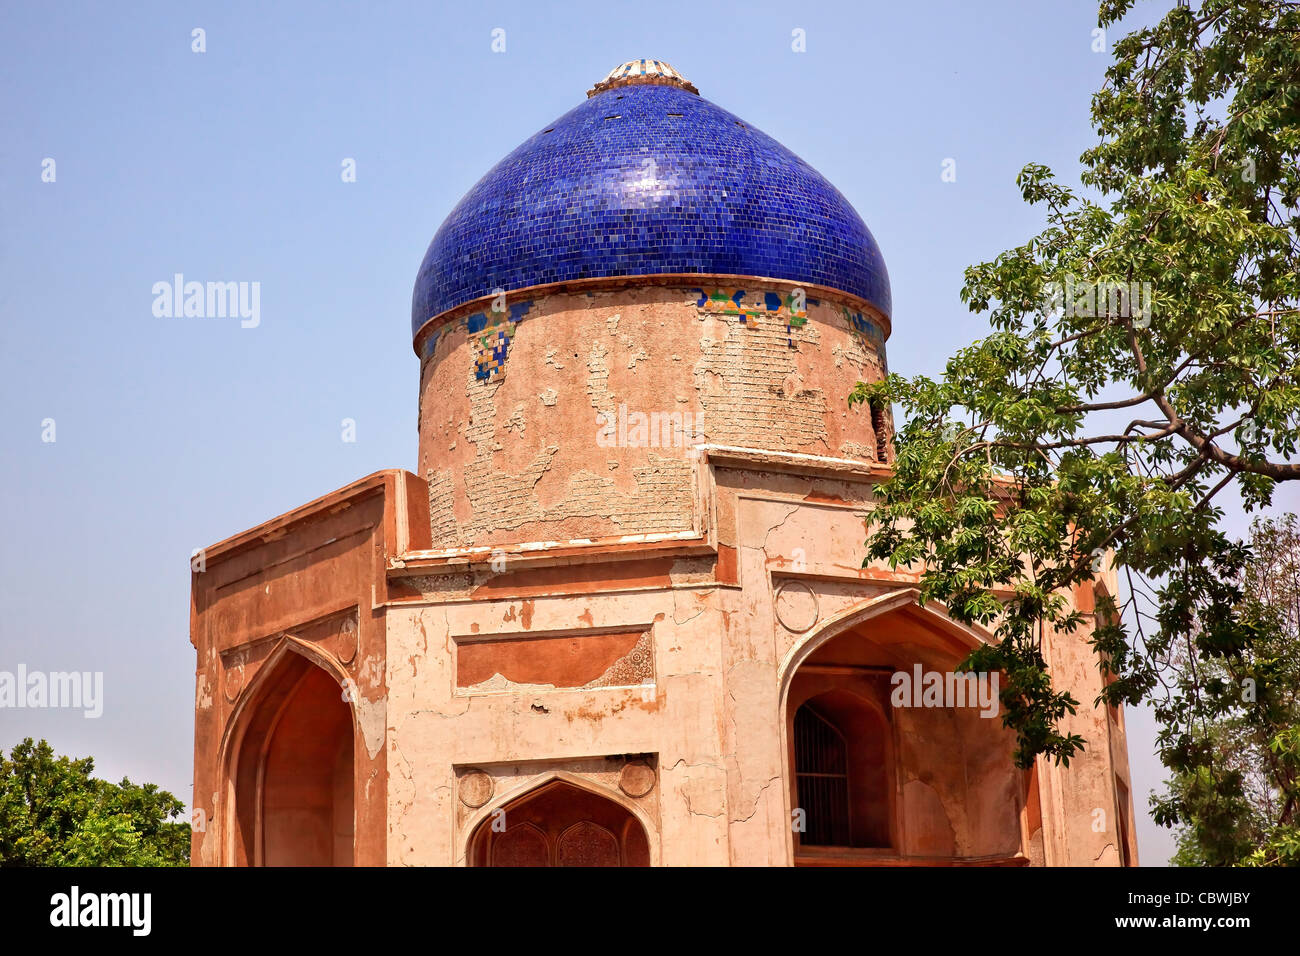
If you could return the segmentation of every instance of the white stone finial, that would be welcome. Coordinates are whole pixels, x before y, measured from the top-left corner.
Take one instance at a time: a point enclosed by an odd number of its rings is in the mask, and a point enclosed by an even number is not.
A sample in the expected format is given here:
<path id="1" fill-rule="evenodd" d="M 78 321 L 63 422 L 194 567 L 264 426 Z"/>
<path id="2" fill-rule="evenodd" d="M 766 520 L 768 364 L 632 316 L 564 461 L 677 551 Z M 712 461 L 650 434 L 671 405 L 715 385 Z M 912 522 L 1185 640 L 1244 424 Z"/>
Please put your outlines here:
<path id="1" fill-rule="evenodd" d="M 672 85 L 698 95 L 698 90 L 667 62 L 658 59 L 642 58 L 627 61 L 614 68 L 588 92 L 588 97 L 615 87 L 635 84 L 658 85 Z"/>

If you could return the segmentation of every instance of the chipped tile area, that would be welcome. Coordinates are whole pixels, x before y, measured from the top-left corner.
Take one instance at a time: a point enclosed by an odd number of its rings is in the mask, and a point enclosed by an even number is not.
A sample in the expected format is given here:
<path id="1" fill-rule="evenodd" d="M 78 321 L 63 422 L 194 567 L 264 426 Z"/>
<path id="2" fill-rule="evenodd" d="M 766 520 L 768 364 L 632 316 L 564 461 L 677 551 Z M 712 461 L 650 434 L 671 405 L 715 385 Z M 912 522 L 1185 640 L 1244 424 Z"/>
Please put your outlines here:
<path id="1" fill-rule="evenodd" d="M 743 289 L 716 289 L 709 293 L 699 287 L 695 291 L 699 296 L 696 305 L 702 315 L 717 314 L 734 317 L 742 324 L 752 328 L 760 317 L 784 317 L 787 333 L 787 346 L 795 348 L 794 330 L 803 327 L 808 321 L 807 307 L 819 305 L 818 300 L 776 291 L 749 292 Z"/>
<path id="2" fill-rule="evenodd" d="M 530 301 L 524 301 L 485 311 L 468 314 L 430 333 L 420 350 L 423 361 L 435 353 L 439 341 L 450 333 L 463 330 L 477 344 L 474 356 L 474 377 L 485 382 L 503 373 L 511 342 L 514 337 L 517 325 L 528 315 L 534 304 Z"/>

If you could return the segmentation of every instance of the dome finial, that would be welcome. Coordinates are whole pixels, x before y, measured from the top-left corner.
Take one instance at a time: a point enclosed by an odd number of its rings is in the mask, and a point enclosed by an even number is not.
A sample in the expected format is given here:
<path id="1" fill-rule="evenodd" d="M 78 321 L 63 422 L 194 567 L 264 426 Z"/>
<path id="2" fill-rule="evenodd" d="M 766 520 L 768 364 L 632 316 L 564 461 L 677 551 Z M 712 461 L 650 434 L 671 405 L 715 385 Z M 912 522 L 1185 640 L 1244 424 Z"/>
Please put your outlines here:
<path id="1" fill-rule="evenodd" d="M 669 64 L 661 60 L 644 58 L 627 61 L 614 69 L 587 93 L 588 98 L 612 88 L 637 84 L 648 85 L 665 85 L 679 88 L 699 96 L 698 89 L 681 75 Z"/>

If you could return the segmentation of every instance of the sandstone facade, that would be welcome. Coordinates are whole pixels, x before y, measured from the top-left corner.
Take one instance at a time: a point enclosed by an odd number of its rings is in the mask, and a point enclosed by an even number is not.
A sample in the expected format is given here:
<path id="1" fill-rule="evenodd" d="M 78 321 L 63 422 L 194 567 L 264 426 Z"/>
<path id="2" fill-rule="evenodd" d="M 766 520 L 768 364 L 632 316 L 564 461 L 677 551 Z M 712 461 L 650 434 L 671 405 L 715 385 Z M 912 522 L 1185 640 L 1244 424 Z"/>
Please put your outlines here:
<path id="1" fill-rule="evenodd" d="M 976 706 L 896 706 L 894 674 L 949 673 L 987 634 L 952 622 L 941 607 L 919 605 L 915 576 L 861 563 L 874 485 L 889 473 L 889 415 L 845 403 L 852 384 L 884 375 L 888 319 L 869 303 L 838 291 L 767 279 L 701 275 L 554 284 L 471 301 L 420 329 L 420 472 L 382 471 L 204 551 L 193 581 L 192 640 L 198 652 L 194 802 L 204 824 L 194 835 L 195 864 L 528 865 L 1112 865 L 1136 862 L 1123 713 L 1090 706 L 1101 681 L 1085 630 L 1045 640 L 1054 678 L 1085 704 L 1067 723 L 1089 746 L 1067 769 L 1042 761 L 1028 774 L 1010 765 L 1011 735 Z M 1091 614 L 1095 593 L 1075 595 Z"/>

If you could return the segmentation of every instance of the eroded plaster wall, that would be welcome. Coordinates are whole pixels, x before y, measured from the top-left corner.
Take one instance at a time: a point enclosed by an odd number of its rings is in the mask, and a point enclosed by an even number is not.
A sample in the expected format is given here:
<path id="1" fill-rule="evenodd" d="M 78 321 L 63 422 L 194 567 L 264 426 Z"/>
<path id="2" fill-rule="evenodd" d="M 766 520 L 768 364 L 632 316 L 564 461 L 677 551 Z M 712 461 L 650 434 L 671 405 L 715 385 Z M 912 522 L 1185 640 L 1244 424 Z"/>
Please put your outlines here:
<path id="1" fill-rule="evenodd" d="M 794 860 L 786 726 L 789 682 L 802 666 L 952 669 L 976 639 L 938 612 L 920 610 L 907 575 L 859 565 L 872 479 L 850 469 L 850 477 L 720 465 L 704 460 L 716 528 L 715 555 L 644 555 L 620 561 L 594 553 L 589 562 L 495 570 L 486 562 L 404 577 L 409 603 L 389 609 L 389 674 L 390 860 L 399 864 L 464 863 L 471 833 L 495 808 L 552 778 L 578 779 L 636 811 L 646 825 L 654 861 L 662 864 L 786 865 Z M 898 830 L 884 860 L 1027 861 L 1026 828 L 1030 815 L 1024 775 L 1010 766 L 1012 739 L 999 723 L 972 710 L 900 709 L 890 713 Z M 626 772 L 649 782 L 628 791 L 621 783 Z"/>
<path id="2" fill-rule="evenodd" d="M 811 294 L 786 283 L 728 280 L 697 287 L 638 285 L 585 292 L 517 293 L 460 312 L 432 325 L 417 344 L 422 360 L 419 470 L 429 483 L 431 532 L 435 547 L 472 547 L 524 541 L 562 541 L 677 532 L 690 529 L 692 501 L 690 448 L 703 442 L 872 460 L 881 448 L 870 409 L 849 410 L 845 397 L 857 381 L 878 379 L 885 373 L 884 321 L 864 306 Z M 887 420 L 875 422 L 887 437 Z"/>
<path id="3" fill-rule="evenodd" d="M 719 670 L 721 615 L 709 584 L 691 559 L 668 558 L 642 570 L 650 585 L 625 589 L 626 578 L 547 587 L 545 595 L 472 599 L 477 572 L 450 579 L 409 581 L 429 597 L 430 605 L 389 612 L 389 684 L 390 847 L 394 864 L 443 864 L 462 861 L 482 794 L 467 795 L 457 780 L 473 773 L 478 788 L 487 777 L 493 801 L 549 774 L 569 773 L 636 805 L 650 829 L 655 861 L 683 865 L 725 862 L 723 775 L 717 759 L 717 742 L 724 711 L 724 687 Z M 520 640 L 530 635 L 549 644 L 579 642 L 588 634 L 605 646 L 610 632 L 638 636 L 589 686 L 561 686 L 577 680 L 569 660 L 557 652 L 549 674 L 543 666 L 509 676 L 465 686 L 456 674 L 463 654 L 473 648 L 476 678 L 484 642 L 501 641 L 504 671 L 513 672 Z M 656 768 L 652 786 L 645 793 L 625 792 L 618 781 L 624 765 L 648 763 Z M 499 590 L 528 589 L 533 572 L 506 573 Z"/>

